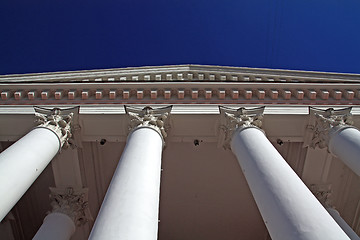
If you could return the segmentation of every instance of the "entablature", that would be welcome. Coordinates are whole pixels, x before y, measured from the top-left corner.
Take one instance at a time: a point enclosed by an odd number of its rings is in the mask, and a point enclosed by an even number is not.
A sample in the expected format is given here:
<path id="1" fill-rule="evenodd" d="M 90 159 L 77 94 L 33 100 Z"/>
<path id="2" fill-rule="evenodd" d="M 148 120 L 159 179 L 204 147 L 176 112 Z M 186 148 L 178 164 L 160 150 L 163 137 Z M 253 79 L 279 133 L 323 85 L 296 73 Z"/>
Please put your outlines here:
<path id="1" fill-rule="evenodd" d="M 331 73 L 265 69 L 192 65 L 176 65 L 174 66 L 145 67 L 99 70 L 13 75 L 0 76 L 0 105 L 51 105 L 110 104 L 200 104 L 257 104 L 261 105 L 274 104 L 321 105 L 360 105 L 360 74 L 352 74 Z"/>
<path id="2" fill-rule="evenodd" d="M 348 83 L 334 83 L 330 84 L 310 83 L 284 83 L 280 84 L 276 83 L 251 83 L 237 82 L 239 83 L 219 82 L 206 83 L 198 82 L 163 82 L 135 83 L 125 82 L 123 83 L 74 83 L 32 84 L 28 83 L 16 84 L 0 83 L 0 105 L 28 105 L 91 104 L 193 104 L 197 103 L 204 104 L 286 104 L 311 105 L 360 105 L 360 84 Z"/>

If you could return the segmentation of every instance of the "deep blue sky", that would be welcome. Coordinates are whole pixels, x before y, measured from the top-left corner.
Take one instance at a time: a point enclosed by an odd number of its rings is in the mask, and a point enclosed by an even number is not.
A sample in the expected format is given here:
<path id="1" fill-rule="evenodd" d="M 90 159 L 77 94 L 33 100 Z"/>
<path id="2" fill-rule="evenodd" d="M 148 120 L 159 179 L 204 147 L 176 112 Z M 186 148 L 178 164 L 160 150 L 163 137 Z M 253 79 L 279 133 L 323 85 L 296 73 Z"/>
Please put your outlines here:
<path id="1" fill-rule="evenodd" d="M 96 1 L 56 0 L 1 0 L 0 5 L 0 74 L 57 71 L 174 64 L 203 64 L 233 66 L 274 68 L 360 73 L 360 0 L 352 0 L 221 0 L 216 1 L 208 0 L 100 0 Z"/>

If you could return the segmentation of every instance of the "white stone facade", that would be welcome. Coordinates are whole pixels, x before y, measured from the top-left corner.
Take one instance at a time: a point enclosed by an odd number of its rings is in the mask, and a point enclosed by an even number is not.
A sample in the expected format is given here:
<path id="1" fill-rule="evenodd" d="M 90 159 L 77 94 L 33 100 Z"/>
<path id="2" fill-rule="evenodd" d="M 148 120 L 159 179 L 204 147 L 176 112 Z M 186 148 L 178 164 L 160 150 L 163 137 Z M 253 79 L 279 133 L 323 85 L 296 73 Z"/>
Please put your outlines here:
<path id="1" fill-rule="evenodd" d="M 360 151 L 360 75 L 193 65 L 168 66 L 0 76 L 0 195 L 4 196 L 0 202 L 0 239 L 70 239 L 224 239 L 338 239 L 356 239 L 360 231 L 360 162 L 358 158 Z"/>

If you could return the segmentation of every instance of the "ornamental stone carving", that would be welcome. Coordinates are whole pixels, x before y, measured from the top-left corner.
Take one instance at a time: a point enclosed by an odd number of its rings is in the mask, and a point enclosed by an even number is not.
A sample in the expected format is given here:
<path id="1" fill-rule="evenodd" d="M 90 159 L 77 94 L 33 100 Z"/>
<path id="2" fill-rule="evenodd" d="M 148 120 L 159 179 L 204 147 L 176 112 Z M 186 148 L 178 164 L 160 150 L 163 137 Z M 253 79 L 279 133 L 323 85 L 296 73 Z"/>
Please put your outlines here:
<path id="1" fill-rule="evenodd" d="M 167 136 L 167 132 L 170 127 L 169 122 L 169 118 L 172 106 L 161 108 L 154 109 L 148 106 L 147 106 L 142 109 L 135 108 L 127 106 L 125 106 L 125 110 L 128 115 L 130 119 L 129 130 L 132 131 L 137 128 L 142 127 L 148 127 L 153 129 L 159 133 L 162 137 L 163 141 Z"/>
<path id="2" fill-rule="evenodd" d="M 47 109 L 43 108 L 35 107 L 35 113 L 36 121 L 39 125 L 37 126 L 40 127 L 47 128 L 54 132 L 58 137 L 62 148 L 66 148 L 70 146 L 70 145 L 74 146 L 73 130 L 80 128 L 78 124 L 73 124 L 74 113 L 77 113 L 78 108 L 66 109 L 64 110 L 59 108 Z"/>
<path id="3" fill-rule="evenodd" d="M 331 134 L 345 127 L 349 126 L 353 124 L 351 110 L 352 107 L 338 110 L 331 108 L 324 110 L 316 109 L 310 107 L 310 119 L 305 138 L 305 146 L 309 146 L 313 148 L 317 146 L 320 148 L 327 148 Z"/>
<path id="4" fill-rule="evenodd" d="M 88 189 L 86 188 L 76 190 L 71 187 L 66 188 L 50 188 L 50 193 L 51 191 L 50 197 L 52 209 L 52 212 L 62 213 L 67 215 L 74 221 L 75 225 L 79 226 L 93 219 L 92 219 L 90 211 L 88 207 Z"/>
<path id="5" fill-rule="evenodd" d="M 220 131 L 220 135 L 219 139 L 218 146 L 222 146 L 226 149 L 230 149 L 231 144 L 231 139 L 235 131 L 239 129 L 250 127 L 254 127 L 261 128 L 262 124 L 264 107 L 249 109 L 241 108 L 237 109 L 233 109 L 219 106 L 220 114 L 220 125 L 219 129 Z"/>
<path id="6" fill-rule="evenodd" d="M 332 193 L 331 186 L 330 184 L 313 184 L 309 186 L 311 191 L 314 195 L 325 208 L 333 208 L 333 206 L 331 197 Z"/>

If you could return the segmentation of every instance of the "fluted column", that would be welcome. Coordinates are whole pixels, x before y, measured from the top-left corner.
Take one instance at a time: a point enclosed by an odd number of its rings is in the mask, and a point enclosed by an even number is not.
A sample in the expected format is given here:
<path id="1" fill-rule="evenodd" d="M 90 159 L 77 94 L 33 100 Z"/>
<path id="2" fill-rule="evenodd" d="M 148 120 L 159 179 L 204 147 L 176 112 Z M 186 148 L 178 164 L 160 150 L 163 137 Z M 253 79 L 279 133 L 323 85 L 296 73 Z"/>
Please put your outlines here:
<path id="1" fill-rule="evenodd" d="M 39 125 L 0 154 L 0 220 L 1 221 L 22 196 L 45 168 L 61 148 L 69 145 L 69 140 L 71 136 L 71 121 L 73 116 L 73 112 L 63 111 L 57 108 L 51 110 L 41 109 L 37 108 L 36 116 Z"/>
<path id="2" fill-rule="evenodd" d="M 231 148 L 237 159 L 245 176 L 253 196 L 272 239 L 296 240 L 297 239 L 307 240 L 324 239 L 332 239 L 336 240 L 345 239 L 349 239 L 343 231 L 324 208 L 268 140 L 263 132 L 260 128 L 262 123 L 262 109 L 247 110 L 242 108 L 236 110 L 224 108 L 220 108 L 221 118 L 221 127 L 224 137 L 222 142 L 225 147 Z"/>
<path id="3" fill-rule="evenodd" d="M 70 187 L 65 189 L 55 188 L 50 188 L 51 192 L 50 197 L 52 201 L 51 204 L 53 209 L 51 213 L 46 216 L 43 223 L 37 232 L 33 239 L 36 240 L 46 240 L 50 239 L 55 240 L 69 240 L 75 231 L 77 226 L 79 226 L 85 223 L 89 220 L 91 220 L 90 212 L 88 208 L 87 195 L 88 189 L 83 189 L 75 190 Z"/>
<path id="4" fill-rule="evenodd" d="M 172 108 L 154 109 L 147 107 L 141 109 L 126 107 L 126 111 L 130 118 L 130 133 L 128 137 L 126 145 L 114 174 L 90 236 L 90 239 L 105 239 L 109 240 L 114 239 L 133 240 L 137 239 L 146 240 L 157 240 L 160 182 L 161 160 L 162 150 L 164 146 L 164 139 L 166 136 L 166 121 Z"/>
<path id="5" fill-rule="evenodd" d="M 306 144 L 314 148 L 317 146 L 320 148 L 326 148 L 327 146 L 329 152 L 338 157 L 351 169 L 360 177 L 360 131 L 351 125 L 353 124 L 352 119 L 351 108 L 336 110 L 330 108 L 326 110 L 322 110 L 313 108 L 310 108 L 310 123 L 308 126 Z"/>

